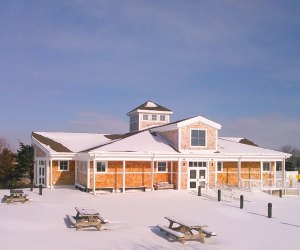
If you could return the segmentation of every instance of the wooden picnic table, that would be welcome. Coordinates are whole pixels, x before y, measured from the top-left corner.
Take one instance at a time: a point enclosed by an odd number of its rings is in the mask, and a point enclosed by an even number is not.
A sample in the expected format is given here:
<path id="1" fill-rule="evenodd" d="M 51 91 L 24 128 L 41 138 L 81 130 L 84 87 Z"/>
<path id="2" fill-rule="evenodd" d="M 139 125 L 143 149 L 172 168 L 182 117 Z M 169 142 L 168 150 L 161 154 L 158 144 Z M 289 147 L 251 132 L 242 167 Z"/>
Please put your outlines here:
<path id="1" fill-rule="evenodd" d="M 10 195 L 4 195 L 3 200 L 3 202 L 8 203 L 19 202 L 23 203 L 27 201 L 28 201 L 27 195 L 24 195 L 24 194 L 23 190 L 17 189 L 11 189 L 10 191 Z"/>
<path id="2" fill-rule="evenodd" d="M 99 230 L 101 230 L 102 224 L 105 224 L 109 222 L 103 218 L 98 212 L 93 209 L 89 208 L 75 207 L 75 209 L 77 212 L 76 216 L 67 215 L 67 216 L 72 224 L 75 226 L 76 230 L 80 229 L 83 227 L 95 227 Z"/>
<path id="3" fill-rule="evenodd" d="M 157 226 L 161 229 L 160 230 L 172 235 L 182 243 L 183 243 L 187 240 L 189 240 L 198 239 L 201 243 L 205 243 L 205 238 L 208 238 L 212 236 L 216 236 L 216 233 L 205 230 L 206 225 L 200 225 L 189 222 L 191 221 L 186 221 L 182 220 L 172 217 L 163 217 L 169 221 L 169 225 L 168 227 L 159 225 Z"/>

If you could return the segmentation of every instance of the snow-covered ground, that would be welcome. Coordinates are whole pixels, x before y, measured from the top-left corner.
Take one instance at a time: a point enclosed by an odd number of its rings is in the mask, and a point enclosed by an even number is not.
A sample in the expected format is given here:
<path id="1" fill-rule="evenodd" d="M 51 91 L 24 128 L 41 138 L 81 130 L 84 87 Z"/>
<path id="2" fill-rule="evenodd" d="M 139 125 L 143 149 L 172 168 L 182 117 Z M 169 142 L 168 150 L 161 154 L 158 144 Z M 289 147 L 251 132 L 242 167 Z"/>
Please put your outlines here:
<path id="1" fill-rule="evenodd" d="M 32 193 L 27 189 L 23 190 L 29 195 L 31 201 L 24 204 L 19 203 L 9 204 L 0 203 L 0 249 L 11 250 L 18 249 L 44 250 L 53 249 L 57 250 L 130 249 L 226 249 L 230 250 L 237 249 L 241 250 L 248 249 L 287 249 L 291 250 L 300 248 L 300 196 L 285 196 L 281 198 L 261 193 L 257 193 L 253 195 L 250 202 L 245 202 L 244 209 L 239 209 L 239 201 L 223 201 L 219 202 L 208 196 L 199 197 L 192 192 L 186 191 L 163 190 L 159 191 L 101 194 L 95 196 L 69 188 L 58 188 L 53 190 L 43 189 L 43 196 L 39 196 L 36 188 Z M 206 240 L 206 244 L 202 244 L 198 241 L 187 241 L 184 245 L 163 234 L 156 228 L 157 224 L 169 225 L 163 216 L 171 216 L 194 221 L 195 223 L 208 225 L 208 230 L 216 232 L 218 236 Z M 66 214 L 75 214 L 75 206 L 89 207 L 93 208 L 110 221 L 103 231 L 77 231 L 73 228 L 68 227 Z M 267 206 L 270 201 L 273 205 L 273 218 L 267 218 Z M 9 190 L 0 190 L 0 196 L 9 194 Z"/>

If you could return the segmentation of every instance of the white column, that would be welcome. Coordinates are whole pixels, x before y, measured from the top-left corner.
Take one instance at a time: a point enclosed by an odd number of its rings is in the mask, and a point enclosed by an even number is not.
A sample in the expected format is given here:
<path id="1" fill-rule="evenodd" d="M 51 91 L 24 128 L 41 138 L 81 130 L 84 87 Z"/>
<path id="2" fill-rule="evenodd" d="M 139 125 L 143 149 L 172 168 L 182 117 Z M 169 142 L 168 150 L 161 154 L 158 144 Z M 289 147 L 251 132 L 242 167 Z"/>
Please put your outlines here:
<path id="1" fill-rule="evenodd" d="M 153 191 L 154 179 L 154 157 L 153 155 L 151 162 L 151 191 Z"/>
<path id="2" fill-rule="evenodd" d="M 238 185 L 240 188 L 241 184 L 241 159 L 239 159 L 238 162 Z"/>
<path id="3" fill-rule="evenodd" d="M 178 190 L 181 190 L 181 161 L 182 160 L 178 159 Z"/>
<path id="4" fill-rule="evenodd" d="M 96 162 L 94 158 L 93 163 L 93 194 L 96 195 Z"/>
<path id="5" fill-rule="evenodd" d="M 75 186 L 77 183 L 77 172 L 78 166 L 78 162 L 76 159 L 75 164 Z"/>
<path id="6" fill-rule="evenodd" d="M 218 164 L 218 161 L 214 161 L 213 164 L 214 162 L 215 169 L 214 173 L 215 173 L 214 183 L 216 187 L 217 182 L 217 178 L 218 172 L 217 168 Z M 222 163 L 223 165 L 223 162 Z"/>
<path id="7" fill-rule="evenodd" d="M 282 164 L 282 187 L 284 190 L 285 186 L 285 179 L 286 181 L 285 174 L 285 159 L 283 159 Z"/>
<path id="8" fill-rule="evenodd" d="M 261 190 L 263 186 L 263 163 L 261 160 L 260 165 L 260 183 L 261 181 L 260 185 Z"/>
<path id="9" fill-rule="evenodd" d="M 53 187 L 53 173 L 52 175 L 53 169 L 53 163 L 50 155 L 50 189 L 54 188 Z"/>
<path id="10" fill-rule="evenodd" d="M 122 190 L 124 194 L 125 192 L 126 178 L 125 180 L 126 176 L 125 172 L 126 168 L 126 161 L 123 161 L 123 175 Z"/>
<path id="11" fill-rule="evenodd" d="M 87 189 L 90 189 L 90 162 L 88 162 L 87 169 Z M 95 157 L 94 160 L 95 162 Z"/>
<path id="12" fill-rule="evenodd" d="M 171 161 L 171 183 L 173 183 L 173 161 Z"/>

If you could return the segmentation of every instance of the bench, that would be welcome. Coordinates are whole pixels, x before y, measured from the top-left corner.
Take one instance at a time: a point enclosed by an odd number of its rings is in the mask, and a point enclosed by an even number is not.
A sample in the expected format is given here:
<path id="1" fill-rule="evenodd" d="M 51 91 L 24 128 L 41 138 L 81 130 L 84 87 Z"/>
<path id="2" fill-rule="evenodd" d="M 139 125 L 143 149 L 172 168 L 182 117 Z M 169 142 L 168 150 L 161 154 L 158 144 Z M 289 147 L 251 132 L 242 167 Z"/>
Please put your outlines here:
<path id="1" fill-rule="evenodd" d="M 146 186 L 137 186 L 133 187 L 125 187 L 125 191 L 128 190 L 142 190 L 144 193 L 146 190 Z M 123 191 L 123 188 L 120 188 L 121 192 Z"/>
<path id="2" fill-rule="evenodd" d="M 209 238 L 213 236 L 217 236 L 218 235 L 214 232 L 209 231 L 205 229 L 202 229 L 202 231 L 205 235 L 206 233 L 206 238 Z"/>
<path id="3" fill-rule="evenodd" d="M 72 225 L 75 226 L 76 222 L 75 218 L 71 215 L 66 215 Z"/>
<path id="4" fill-rule="evenodd" d="M 99 188 L 96 188 L 96 190 L 103 191 L 101 190 L 105 191 L 108 191 L 112 193 L 114 189 L 114 187 L 103 187 Z"/>
<path id="5" fill-rule="evenodd" d="M 155 184 L 154 183 L 154 188 L 155 190 L 170 189 L 174 189 L 174 185 L 173 183 L 165 182 L 159 182 Z"/>
<path id="6" fill-rule="evenodd" d="M 161 230 L 159 231 L 163 231 L 167 233 L 167 235 L 171 235 L 175 237 L 177 239 L 182 243 L 184 243 L 184 239 L 182 239 L 186 236 L 183 233 L 175 231 L 163 225 L 158 225 L 157 227 Z"/>
<path id="7" fill-rule="evenodd" d="M 101 222 L 101 223 L 105 224 L 110 222 L 109 221 L 101 216 L 99 215 L 97 216 Z"/>
<path id="8" fill-rule="evenodd" d="M 23 190 L 19 189 L 10 189 L 10 194 L 23 194 L 24 193 Z"/>
<path id="9" fill-rule="evenodd" d="M 89 189 L 86 187 L 78 183 L 76 183 L 75 186 L 75 188 L 81 190 L 79 191 L 88 192 Z"/>

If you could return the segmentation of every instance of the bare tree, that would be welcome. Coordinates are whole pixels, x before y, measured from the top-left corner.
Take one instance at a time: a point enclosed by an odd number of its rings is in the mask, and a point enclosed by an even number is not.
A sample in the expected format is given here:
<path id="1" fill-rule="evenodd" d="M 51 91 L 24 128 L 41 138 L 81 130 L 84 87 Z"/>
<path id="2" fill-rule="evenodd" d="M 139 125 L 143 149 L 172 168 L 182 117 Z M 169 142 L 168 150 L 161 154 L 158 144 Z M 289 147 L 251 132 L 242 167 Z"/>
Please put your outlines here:
<path id="1" fill-rule="evenodd" d="M 10 146 L 5 137 L 1 136 L 0 137 L 0 154 L 2 153 L 4 149 L 6 149 L 10 150 Z"/>
<path id="2" fill-rule="evenodd" d="M 288 145 L 283 145 L 279 150 L 283 152 L 291 154 L 292 156 L 286 160 L 286 170 L 296 170 L 297 168 L 298 160 L 296 156 L 298 153 L 299 155 L 300 150 L 297 148 L 287 144 Z"/>

